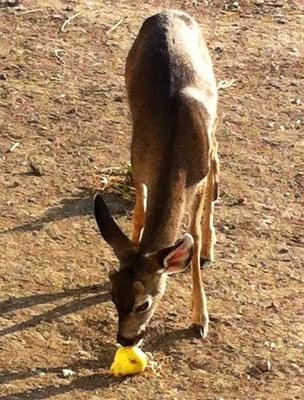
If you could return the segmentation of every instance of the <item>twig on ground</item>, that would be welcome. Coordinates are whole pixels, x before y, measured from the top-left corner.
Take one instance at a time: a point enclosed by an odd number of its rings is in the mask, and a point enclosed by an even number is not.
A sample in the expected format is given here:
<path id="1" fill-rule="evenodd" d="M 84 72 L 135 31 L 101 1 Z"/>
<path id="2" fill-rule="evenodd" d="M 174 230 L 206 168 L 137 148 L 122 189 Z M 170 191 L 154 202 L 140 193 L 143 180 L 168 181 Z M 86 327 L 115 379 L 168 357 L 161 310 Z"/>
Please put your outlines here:
<path id="1" fill-rule="evenodd" d="M 118 22 L 113 25 L 106 33 L 106 35 L 108 35 L 114 31 L 116 29 L 124 22 L 124 18 L 121 18 Z"/>
<path id="2" fill-rule="evenodd" d="M 32 13 L 40 12 L 44 11 L 40 8 L 36 8 L 38 9 L 34 9 L 23 11 L 16 15 L 24 15 Z"/>
<path id="3" fill-rule="evenodd" d="M 282 3 L 270 2 L 265 3 L 266 6 L 275 7 L 283 7 L 284 4 Z"/>
<path id="4" fill-rule="evenodd" d="M 57 62 L 60 64 L 61 64 L 65 61 L 63 61 L 63 56 L 65 52 L 63 49 L 55 49 L 54 52 L 55 57 Z"/>
<path id="5" fill-rule="evenodd" d="M 65 21 L 61 27 L 61 32 L 65 32 L 65 29 L 71 22 L 73 20 L 82 13 L 81 12 L 81 11 L 77 13 L 70 17 Z"/>
<path id="6" fill-rule="evenodd" d="M 236 79 L 232 79 L 228 80 L 223 80 L 218 83 L 218 90 L 224 90 L 229 88 L 234 85 L 234 84 L 236 81 Z"/>
<path id="7" fill-rule="evenodd" d="M 100 182 L 102 186 L 102 190 L 105 190 L 108 185 L 109 185 L 109 181 L 107 177 L 103 176 L 100 178 Z"/>
<path id="8" fill-rule="evenodd" d="M 21 144 L 20 142 L 16 142 L 15 144 L 10 147 L 9 152 L 13 153 L 12 152 Z"/>

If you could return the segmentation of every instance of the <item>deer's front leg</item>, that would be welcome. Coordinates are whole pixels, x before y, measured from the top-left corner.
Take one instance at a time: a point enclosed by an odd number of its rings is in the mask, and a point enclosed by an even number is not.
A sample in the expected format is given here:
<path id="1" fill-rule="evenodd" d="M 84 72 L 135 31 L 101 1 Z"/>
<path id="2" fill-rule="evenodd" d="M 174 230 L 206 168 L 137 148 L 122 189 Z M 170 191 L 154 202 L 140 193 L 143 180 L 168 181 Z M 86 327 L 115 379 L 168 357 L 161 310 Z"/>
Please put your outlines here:
<path id="1" fill-rule="evenodd" d="M 132 240 L 134 244 L 138 245 L 141 239 L 144 227 L 145 221 L 145 217 L 147 202 L 147 187 L 144 183 L 136 184 L 136 199 L 134 211 L 133 216 L 133 227 Z"/>
<path id="2" fill-rule="evenodd" d="M 206 188 L 206 182 L 204 182 L 199 192 L 195 196 L 189 228 L 194 240 L 194 249 L 192 261 L 192 324 L 203 329 L 202 335 L 203 339 L 207 336 L 209 327 L 209 318 L 207 306 L 207 300 L 204 289 L 201 274 L 200 263 L 202 244 L 201 220 L 204 207 L 204 200 Z"/>

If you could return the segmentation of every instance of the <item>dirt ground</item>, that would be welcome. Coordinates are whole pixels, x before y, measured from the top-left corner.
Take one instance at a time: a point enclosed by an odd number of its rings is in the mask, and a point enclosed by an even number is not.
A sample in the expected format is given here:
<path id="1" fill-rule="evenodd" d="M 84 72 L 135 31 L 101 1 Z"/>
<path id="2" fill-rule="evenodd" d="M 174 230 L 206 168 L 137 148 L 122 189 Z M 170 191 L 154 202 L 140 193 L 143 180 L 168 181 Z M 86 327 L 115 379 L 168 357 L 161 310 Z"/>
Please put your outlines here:
<path id="1" fill-rule="evenodd" d="M 27 399 L 99 399 L 280 400 L 304 399 L 304 234 L 303 198 L 304 190 L 303 130 L 304 122 L 304 17 L 302 1 L 144 1 L 112 1 L 24 0 L 19 7 L 8 7 L 8 2 L 0 0 L 0 337 L 0 400 Z M 218 139 L 220 143 L 221 171 L 221 198 L 216 207 L 217 244 L 215 265 L 203 272 L 212 320 L 209 335 L 203 343 L 187 330 L 190 323 L 190 272 L 170 278 L 168 290 L 151 324 L 144 346 L 152 365 L 143 375 L 117 380 L 109 377 L 108 371 L 115 352 L 116 314 L 108 295 L 108 272 L 115 259 L 109 247 L 101 239 L 92 216 L 92 192 L 106 187 L 106 197 L 117 220 L 129 232 L 133 193 L 128 179 L 130 126 L 126 104 L 123 73 L 126 54 L 145 16 L 168 7 L 185 9 L 202 24 L 211 52 L 220 88 Z M 78 13 L 74 19 L 64 26 L 64 21 Z"/>

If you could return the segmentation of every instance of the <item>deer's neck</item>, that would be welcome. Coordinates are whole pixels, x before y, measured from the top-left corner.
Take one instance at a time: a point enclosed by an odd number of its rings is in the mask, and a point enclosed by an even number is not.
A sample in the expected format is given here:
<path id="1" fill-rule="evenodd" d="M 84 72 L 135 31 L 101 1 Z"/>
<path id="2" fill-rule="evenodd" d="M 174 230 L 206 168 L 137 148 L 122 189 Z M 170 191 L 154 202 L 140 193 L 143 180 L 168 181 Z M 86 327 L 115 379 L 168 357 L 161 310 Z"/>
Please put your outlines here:
<path id="1" fill-rule="evenodd" d="M 180 174 L 176 177 L 169 177 L 165 174 L 160 177 L 155 187 L 148 188 L 148 198 L 145 225 L 145 227 L 141 242 L 141 249 L 145 252 L 155 251 L 173 244 L 177 238 L 183 217 L 186 201 L 186 189 L 185 184 L 186 180 L 184 175 Z"/>

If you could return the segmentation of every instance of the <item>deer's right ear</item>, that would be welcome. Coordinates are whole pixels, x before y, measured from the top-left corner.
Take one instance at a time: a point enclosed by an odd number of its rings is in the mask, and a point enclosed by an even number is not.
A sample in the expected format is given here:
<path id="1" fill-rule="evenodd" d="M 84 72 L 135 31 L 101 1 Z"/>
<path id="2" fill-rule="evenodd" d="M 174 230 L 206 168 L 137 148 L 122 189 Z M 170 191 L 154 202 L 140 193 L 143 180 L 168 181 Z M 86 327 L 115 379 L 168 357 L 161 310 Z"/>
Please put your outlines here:
<path id="1" fill-rule="evenodd" d="M 131 252 L 133 248 L 132 243 L 127 237 L 121 230 L 115 221 L 110 214 L 108 209 L 102 197 L 97 193 L 94 197 L 94 212 L 96 221 L 100 231 L 104 239 L 112 248 L 119 260 L 123 259 L 125 256 Z"/>
<path id="2" fill-rule="evenodd" d="M 158 270 L 159 274 L 164 272 L 170 275 L 176 273 L 183 271 L 189 264 L 191 260 L 193 253 L 193 247 L 194 243 L 191 235 L 187 233 L 172 246 L 169 247 L 162 250 L 157 253 L 157 259 L 160 266 Z"/>

